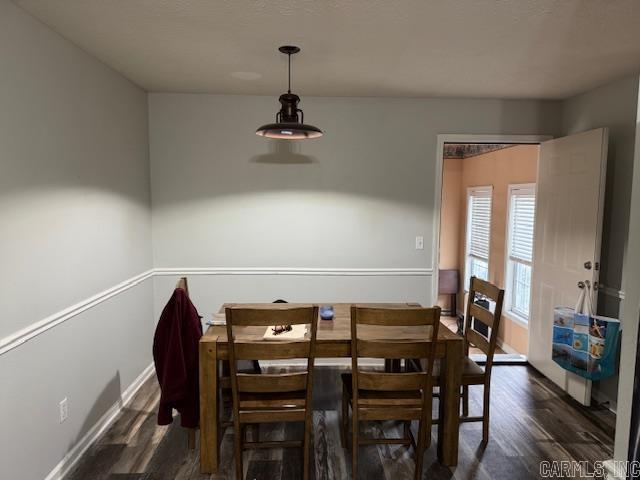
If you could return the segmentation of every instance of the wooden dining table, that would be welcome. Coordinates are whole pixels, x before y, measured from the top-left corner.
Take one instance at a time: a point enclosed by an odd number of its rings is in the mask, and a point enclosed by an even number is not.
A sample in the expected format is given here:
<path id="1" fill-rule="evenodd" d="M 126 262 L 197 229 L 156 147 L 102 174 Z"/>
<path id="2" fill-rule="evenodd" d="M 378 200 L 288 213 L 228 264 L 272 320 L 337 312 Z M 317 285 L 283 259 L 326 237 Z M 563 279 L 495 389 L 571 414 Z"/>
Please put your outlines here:
<path id="1" fill-rule="evenodd" d="M 228 361 L 228 344 L 226 326 L 209 326 L 200 341 L 199 349 L 200 405 L 200 469 L 202 473 L 217 473 L 220 460 L 219 392 L 220 386 L 220 361 Z M 442 324 L 439 329 L 436 350 L 436 357 L 441 363 L 440 372 L 439 419 L 437 441 L 437 452 L 439 461 L 446 466 L 456 466 L 458 458 L 459 409 L 463 354 L 463 339 Z M 315 352 L 316 358 L 351 358 L 350 327 L 350 309 L 351 303 L 334 304 L 334 320 L 319 320 Z M 394 339 L 417 338 L 417 333 L 412 333 L 409 327 L 399 327 L 395 333 L 389 332 L 389 337 Z M 243 336 L 242 328 L 236 328 L 237 335 L 241 335 L 252 341 L 263 341 L 264 328 L 260 331 L 246 331 Z M 415 303 L 358 303 L 359 306 L 387 307 L 394 308 L 411 306 L 420 307 Z M 230 306 L 264 308 L 275 304 L 234 304 L 223 304 L 219 312 Z"/>

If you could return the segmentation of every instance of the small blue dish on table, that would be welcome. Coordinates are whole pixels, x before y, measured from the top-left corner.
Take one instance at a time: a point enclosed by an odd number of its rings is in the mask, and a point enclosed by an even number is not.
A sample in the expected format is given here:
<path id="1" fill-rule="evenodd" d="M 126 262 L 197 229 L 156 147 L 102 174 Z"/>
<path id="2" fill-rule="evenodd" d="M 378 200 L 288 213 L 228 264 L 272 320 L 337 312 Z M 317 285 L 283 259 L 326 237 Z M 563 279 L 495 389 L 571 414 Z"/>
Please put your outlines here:
<path id="1" fill-rule="evenodd" d="M 334 316 L 334 311 L 333 306 L 329 305 L 325 305 L 320 307 L 319 312 L 320 310 L 320 316 L 322 320 L 333 320 Z"/>

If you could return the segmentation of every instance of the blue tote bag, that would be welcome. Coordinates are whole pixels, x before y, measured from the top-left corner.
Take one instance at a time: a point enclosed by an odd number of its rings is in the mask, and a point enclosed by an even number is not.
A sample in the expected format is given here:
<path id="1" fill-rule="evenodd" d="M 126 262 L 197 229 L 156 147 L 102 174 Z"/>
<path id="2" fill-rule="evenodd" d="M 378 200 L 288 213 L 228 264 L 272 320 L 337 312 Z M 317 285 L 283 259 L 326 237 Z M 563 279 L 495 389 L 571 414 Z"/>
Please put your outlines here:
<path id="1" fill-rule="evenodd" d="M 592 314 L 590 288 L 586 286 L 581 291 L 575 308 L 567 307 L 556 307 L 554 311 L 552 360 L 565 369 L 590 380 L 599 380 L 613 375 L 616 371 L 616 363 L 619 340 L 620 324 L 619 320 Z"/>

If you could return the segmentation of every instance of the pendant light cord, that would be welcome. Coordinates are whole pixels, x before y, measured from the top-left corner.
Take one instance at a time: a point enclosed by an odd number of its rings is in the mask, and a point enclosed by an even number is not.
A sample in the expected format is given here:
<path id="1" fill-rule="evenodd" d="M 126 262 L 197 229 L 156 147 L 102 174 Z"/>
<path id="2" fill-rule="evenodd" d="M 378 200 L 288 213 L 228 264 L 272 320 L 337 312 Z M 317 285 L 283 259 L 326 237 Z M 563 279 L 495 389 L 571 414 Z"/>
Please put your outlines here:
<path id="1" fill-rule="evenodd" d="M 290 95 L 291 91 L 291 55 L 289 52 L 288 57 L 288 92 Z"/>

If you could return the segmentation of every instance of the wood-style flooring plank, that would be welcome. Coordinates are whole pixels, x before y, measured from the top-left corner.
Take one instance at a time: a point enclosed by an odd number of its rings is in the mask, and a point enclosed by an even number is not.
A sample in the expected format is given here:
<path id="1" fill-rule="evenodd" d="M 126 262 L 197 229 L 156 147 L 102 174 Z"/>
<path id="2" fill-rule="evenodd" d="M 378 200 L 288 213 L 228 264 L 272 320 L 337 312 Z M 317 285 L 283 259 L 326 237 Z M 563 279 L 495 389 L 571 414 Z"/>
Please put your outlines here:
<path id="1" fill-rule="evenodd" d="M 360 445 L 358 455 L 358 479 L 384 479 L 386 475 L 384 469 L 377 445 Z M 360 434 L 361 438 L 375 438 L 376 432 L 373 422 L 360 422 Z M 351 458 L 349 454 L 349 460 L 348 465 L 351 465 Z M 349 472 L 349 479 L 351 476 L 351 472 Z"/>
<path id="2" fill-rule="evenodd" d="M 543 460 L 567 460 L 592 462 L 612 457 L 615 416 L 603 407 L 582 407 L 533 368 L 523 366 L 494 366 L 492 383 L 490 440 L 485 449 L 481 445 L 481 423 L 461 424 L 459 465 L 453 470 L 438 463 L 436 452 L 437 425 L 432 429 L 432 443 L 424 457 L 423 479 L 440 480 L 539 479 L 539 462 Z M 187 432 L 179 426 L 179 416 L 171 426 L 156 426 L 156 411 L 159 395 L 157 380 L 152 377 L 141 389 L 108 430 L 87 452 L 65 480 L 235 480 L 233 453 L 233 428 L 227 428 L 222 434 L 220 471 L 212 476 L 199 474 L 198 450 L 187 450 Z M 351 478 L 351 454 L 340 446 L 339 421 L 341 386 L 340 374 L 345 369 L 321 367 L 314 374 L 314 407 L 311 465 L 311 480 Z M 413 448 L 399 445 L 375 445 L 360 447 L 359 478 L 366 480 L 393 480 L 412 479 L 415 459 Z M 297 480 L 301 478 L 302 450 L 297 448 L 246 451 L 244 461 L 246 478 Z M 302 439 L 302 423 L 261 425 L 261 440 Z M 370 422 L 361 426 L 363 436 L 398 436 L 404 433 L 400 422 Z M 479 414 L 482 400 L 482 387 L 472 387 L 470 393 L 471 415 Z M 437 398 L 434 402 L 434 416 L 437 416 Z M 228 419 L 231 410 L 227 407 L 224 412 Z M 413 430 L 417 436 L 417 425 L 414 421 Z"/>
<path id="3" fill-rule="evenodd" d="M 248 470 L 245 478 L 253 480 L 279 480 L 280 478 L 282 466 L 281 464 L 281 460 L 266 460 L 258 459 L 249 462 Z"/>
<path id="4" fill-rule="evenodd" d="M 154 454 L 148 464 L 145 472 L 137 472 L 140 473 L 150 473 L 154 475 L 154 480 L 190 480 L 190 472 L 193 470 L 194 464 L 199 463 L 198 450 L 189 450 L 187 447 L 187 435 L 185 430 L 179 426 L 179 419 L 176 419 L 155 449 Z"/>
<path id="5" fill-rule="evenodd" d="M 94 445 L 86 452 L 78 465 L 68 476 L 66 480 L 84 480 L 88 479 L 97 480 L 102 480 L 108 478 L 112 466 L 116 463 L 127 447 L 124 443 L 117 445 Z"/>
<path id="6" fill-rule="evenodd" d="M 379 456 L 380 456 L 384 471 L 386 480 L 394 480 L 400 478 L 404 478 L 411 479 L 414 473 L 416 453 L 411 445 L 406 445 L 382 444 L 377 446 Z M 388 422 L 373 422 L 371 426 L 374 434 L 375 438 L 404 438 L 404 427 L 402 422 L 386 421 Z M 416 433 L 413 438 L 418 438 Z"/>
<path id="7" fill-rule="evenodd" d="M 128 405 L 123 410 L 116 421 L 108 431 L 99 439 L 99 443 L 104 444 L 124 444 L 129 443 L 132 437 L 137 433 L 143 422 L 145 422 L 149 415 L 157 416 L 157 407 L 160 397 L 160 391 L 158 385 L 157 380 L 154 376 L 146 382 Z"/>
<path id="8" fill-rule="evenodd" d="M 329 480 L 334 479 L 347 478 L 347 468 L 345 456 L 345 452 L 341 445 L 339 427 L 340 423 L 338 412 L 334 410 L 323 410 L 314 412 L 313 425 L 313 435 L 312 440 L 314 448 L 315 464 L 315 472 L 317 480 Z"/>
<path id="9" fill-rule="evenodd" d="M 301 478 L 303 466 L 303 456 L 301 448 L 288 448 L 283 450 L 282 455 L 282 461 L 281 480 L 295 480 Z M 290 422 L 284 425 L 284 436 L 286 440 L 302 440 L 304 431 L 304 424 L 301 422 Z M 310 448 L 311 455 L 310 460 L 311 469 L 310 476 L 311 480 L 315 479 L 314 456 L 314 448 Z"/>

